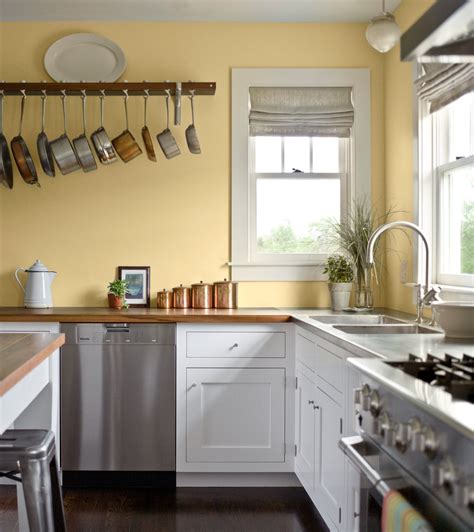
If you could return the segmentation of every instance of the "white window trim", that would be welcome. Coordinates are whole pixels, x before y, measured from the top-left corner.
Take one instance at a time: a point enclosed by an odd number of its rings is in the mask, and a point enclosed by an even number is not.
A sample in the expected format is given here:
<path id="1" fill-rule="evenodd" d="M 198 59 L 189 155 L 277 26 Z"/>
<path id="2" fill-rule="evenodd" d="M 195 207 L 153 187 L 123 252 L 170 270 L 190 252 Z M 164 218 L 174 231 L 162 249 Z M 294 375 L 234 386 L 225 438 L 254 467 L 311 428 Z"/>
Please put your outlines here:
<path id="1" fill-rule="evenodd" d="M 351 157 L 349 169 L 350 179 L 347 185 L 346 197 L 347 207 L 354 198 L 365 198 L 370 201 L 371 191 L 371 118 L 370 75 L 369 69 L 252 69 L 232 69 L 232 251 L 231 255 L 232 279 L 240 281 L 296 281 L 326 280 L 326 276 L 322 273 L 324 260 L 315 260 L 313 254 L 308 260 L 287 258 L 279 263 L 271 262 L 252 262 L 251 257 L 251 241 L 250 236 L 251 212 L 253 208 L 250 204 L 252 183 L 249 168 L 248 96 L 250 87 L 260 86 L 295 87 L 311 86 L 322 87 L 351 87 L 355 112 L 350 149 Z"/>
<path id="2" fill-rule="evenodd" d="M 414 220 L 422 229 L 431 245 L 431 261 L 430 268 L 431 276 L 430 283 L 436 283 L 442 290 L 442 299 L 463 299 L 463 295 L 471 300 L 474 296 L 474 287 L 469 286 L 470 277 L 466 275 L 442 275 L 438 277 L 439 247 L 437 240 L 439 233 L 439 204 L 440 200 L 438 191 L 440 176 L 435 174 L 434 157 L 437 147 L 437 134 L 426 103 L 419 100 L 414 83 L 413 98 L 414 168 Z M 424 263 L 424 250 L 414 241 L 414 279 L 423 279 Z M 420 66 L 415 63 L 413 69 L 413 80 L 418 79 L 420 72 Z M 463 276 L 466 280 L 466 286 L 461 286 L 457 284 Z M 440 168 L 459 165 L 455 162 L 444 165 Z M 438 278 L 441 282 L 437 282 Z"/>

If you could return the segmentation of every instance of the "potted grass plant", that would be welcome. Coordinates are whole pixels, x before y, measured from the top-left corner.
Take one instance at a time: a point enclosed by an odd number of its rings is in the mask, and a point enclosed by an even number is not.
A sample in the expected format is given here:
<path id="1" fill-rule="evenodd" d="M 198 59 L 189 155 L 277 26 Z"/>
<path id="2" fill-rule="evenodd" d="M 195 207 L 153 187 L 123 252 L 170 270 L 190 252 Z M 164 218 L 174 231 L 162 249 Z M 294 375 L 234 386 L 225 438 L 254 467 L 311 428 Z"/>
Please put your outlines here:
<path id="1" fill-rule="evenodd" d="M 128 304 L 125 301 L 125 297 L 127 293 L 128 287 L 128 282 L 124 280 L 118 279 L 113 281 L 108 284 L 108 300 L 110 308 L 119 309 L 124 309 L 128 308 Z"/>
<path id="2" fill-rule="evenodd" d="M 349 306 L 349 301 L 351 293 L 353 281 L 353 270 L 352 265 L 347 258 L 342 255 L 332 255 L 327 260 L 323 273 L 328 274 L 328 284 L 331 300 L 331 308 L 335 311 L 340 311 Z"/>
<path id="3" fill-rule="evenodd" d="M 354 201 L 350 212 L 346 218 L 339 222 L 332 222 L 329 229 L 330 239 L 338 248 L 349 256 L 353 265 L 355 285 L 355 297 L 354 306 L 360 309 L 373 309 L 373 293 L 371 283 L 372 275 L 376 276 L 374 281 L 378 282 L 377 271 L 382 266 L 382 250 L 377 244 L 374 252 L 375 268 L 369 270 L 366 259 L 366 255 L 369 239 L 374 230 L 381 225 L 387 223 L 389 217 L 396 213 L 391 207 L 381 213 L 371 206 L 366 199 Z"/>

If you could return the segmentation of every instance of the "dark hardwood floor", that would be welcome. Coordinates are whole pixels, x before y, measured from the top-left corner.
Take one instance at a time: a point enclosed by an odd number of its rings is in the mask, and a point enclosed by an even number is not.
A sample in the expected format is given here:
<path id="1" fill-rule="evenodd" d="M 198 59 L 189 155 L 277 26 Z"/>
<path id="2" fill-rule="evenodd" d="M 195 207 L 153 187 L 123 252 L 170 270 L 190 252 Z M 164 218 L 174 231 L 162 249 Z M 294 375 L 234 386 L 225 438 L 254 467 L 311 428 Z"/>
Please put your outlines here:
<path id="1" fill-rule="evenodd" d="M 68 489 L 64 491 L 66 518 L 69 532 L 100 532 L 105 531 L 152 532 L 324 532 L 327 528 L 308 497 L 302 488 L 179 488 L 172 490 Z M 14 487 L 0 486 L 0 532 L 12 532 L 17 530 L 16 491 Z"/>

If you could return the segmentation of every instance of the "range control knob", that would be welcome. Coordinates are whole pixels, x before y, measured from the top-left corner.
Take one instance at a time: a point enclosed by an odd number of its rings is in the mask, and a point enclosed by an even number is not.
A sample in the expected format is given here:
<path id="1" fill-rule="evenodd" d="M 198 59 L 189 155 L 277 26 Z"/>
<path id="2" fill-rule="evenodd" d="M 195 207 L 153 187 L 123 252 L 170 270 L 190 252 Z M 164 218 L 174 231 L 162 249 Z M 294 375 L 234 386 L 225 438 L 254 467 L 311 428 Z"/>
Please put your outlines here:
<path id="1" fill-rule="evenodd" d="M 392 427 L 391 427 L 384 430 L 384 442 L 387 446 L 391 447 L 395 446 L 396 440 L 396 430 Z"/>
<path id="2" fill-rule="evenodd" d="M 443 473 L 442 469 L 439 464 L 430 464 L 429 469 L 430 485 L 435 488 L 440 488 L 443 484 Z"/>
<path id="3" fill-rule="evenodd" d="M 470 477 L 462 482 L 457 483 L 454 485 L 453 494 L 454 499 L 457 505 L 463 507 L 467 508 L 474 509 L 474 477 Z"/>
<path id="4" fill-rule="evenodd" d="M 370 401 L 369 405 L 370 413 L 371 413 L 373 417 L 378 417 L 380 413 L 381 409 L 381 402 L 380 397 L 377 391 L 373 390 L 370 395 Z"/>
<path id="5" fill-rule="evenodd" d="M 415 417 L 410 419 L 409 423 L 411 426 L 411 449 L 414 451 L 423 451 L 425 444 L 425 433 L 422 424 L 418 418 Z"/>
<path id="6" fill-rule="evenodd" d="M 396 441 L 396 447 L 400 452 L 404 453 L 408 449 L 409 445 L 412 441 L 413 436 L 421 429 L 421 424 L 418 418 L 411 418 L 408 423 L 399 423 L 397 428 Z"/>
<path id="7" fill-rule="evenodd" d="M 458 473 L 452 461 L 448 456 L 441 462 L 440 466 L 442 479 L 442 484 L 450 494 L 454 492 L 454 487 L 460 484 L 459 480 Z"/>
<path id="8" fill-rule="evenodd" d="M 381 417 L 380 419 L 379 426 L 379 433 L 384 439 L 385 437 L 385 433 L 389 430 L 393 428 L 392 426 L 392 422 L 387 412 L 384 412 Z"/>
<path id="9" fill-rule="evenodd" d="M 437 453 L 439 446 L 439 439 L 437 434 L 435 430 L 427 425 L 424 430 L 425 437 L 423 451 L 428 458 L 434 459 Z"/>
<path id="10" fill-rule="evenodd" d="M 368 384 L 364 384 L 364 385 L 361 392 L 361 403 L 360 403 L 364 411 L 369 411 L 370 409 L 370 401 L 371 389 L 369 385 Z"/>

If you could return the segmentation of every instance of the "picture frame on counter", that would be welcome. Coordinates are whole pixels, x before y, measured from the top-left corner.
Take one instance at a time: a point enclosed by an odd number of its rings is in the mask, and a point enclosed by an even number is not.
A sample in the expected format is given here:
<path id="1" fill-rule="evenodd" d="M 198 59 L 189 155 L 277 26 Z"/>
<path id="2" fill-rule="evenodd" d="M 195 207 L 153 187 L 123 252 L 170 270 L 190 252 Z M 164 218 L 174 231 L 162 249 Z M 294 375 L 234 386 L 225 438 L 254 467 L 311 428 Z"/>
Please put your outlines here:
<path id="1" fill-rule="evenodd" d="M 118 278 L 122 280 L 126 280 L 128 283 L 127 293 L 125 297 L 125 302 L 131 307 L 141 308 L 146 308 L 150 307 L 150 266 L 118 266 Z"/>

